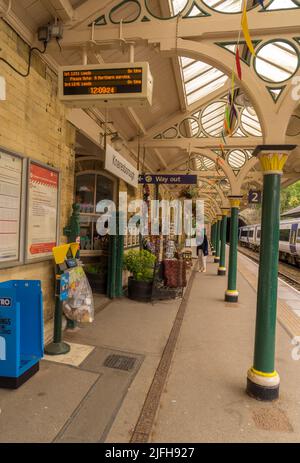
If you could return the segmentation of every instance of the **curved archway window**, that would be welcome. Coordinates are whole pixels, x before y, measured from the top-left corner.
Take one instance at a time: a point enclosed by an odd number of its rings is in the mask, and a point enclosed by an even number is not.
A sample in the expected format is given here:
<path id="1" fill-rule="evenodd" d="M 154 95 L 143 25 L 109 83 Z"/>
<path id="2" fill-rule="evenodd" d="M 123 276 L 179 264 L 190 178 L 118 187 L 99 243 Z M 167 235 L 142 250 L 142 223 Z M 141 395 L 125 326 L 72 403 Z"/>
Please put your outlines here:
<path id="1" fill-rule="evenodd" d="M 299 58 L 297 50 L 292 43 L 280 40 L 263 44 L 257 52 L 254 64 L 257 74 L 265 81 L 278 83 L 283 82 L 288 79 L 297 71 L 299 64 Z"/>
<path id="2" fill-rule="evenodd" d="M 228 154 L 227 161 L 228 159 L 228 164 L 234 169 L 239 169 L 246 163 L 247 159 L 247 157 L 243 150 L 235 149 L 237 150 L 233 150 Z"/>
<path id="3" fill-rule="evenodd" d="M 217 101 L 210 104 L 203 110 L 201 117 L 201 121 L 203 130 L 210 136 L 217 137 L 221 136 L 224 124 L 224 117 L 226 105 L 225 101 Z"/>
<path id="4" fill-rule="evenodd" d="M 255 111 L 252 107 L 246 107 L 242 110 L 241 117 L 241 121 L 242 127 L 244 131 L 251 135 L 256 136 L 261 136 L 262 133 L 260 123 L 257 115 Z"/>

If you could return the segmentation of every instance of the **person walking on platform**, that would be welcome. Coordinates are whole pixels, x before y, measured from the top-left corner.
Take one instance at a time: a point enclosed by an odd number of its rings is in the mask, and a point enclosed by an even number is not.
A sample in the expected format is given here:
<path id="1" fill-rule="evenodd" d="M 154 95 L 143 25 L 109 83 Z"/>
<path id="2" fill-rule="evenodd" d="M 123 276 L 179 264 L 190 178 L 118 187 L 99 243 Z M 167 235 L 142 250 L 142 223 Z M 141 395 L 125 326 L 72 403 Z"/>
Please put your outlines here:
<path id="1" fill-rule="evenodd" d="M 206 263 L 208 252 L 208 240 L 204 230 L 204 233 L 203 240 L 201 244 L 197 246 L 198 264 L 198 272 L 206 272 Z"/>

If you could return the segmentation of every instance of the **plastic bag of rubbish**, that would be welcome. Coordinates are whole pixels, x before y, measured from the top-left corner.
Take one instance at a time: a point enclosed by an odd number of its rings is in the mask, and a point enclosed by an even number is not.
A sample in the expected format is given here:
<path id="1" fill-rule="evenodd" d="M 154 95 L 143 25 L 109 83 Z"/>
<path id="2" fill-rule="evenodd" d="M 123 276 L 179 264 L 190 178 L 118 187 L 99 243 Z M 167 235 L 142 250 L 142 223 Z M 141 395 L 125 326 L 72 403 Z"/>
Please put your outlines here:
<path id="1" fill-rule="evenodd" d="M 68 299 L 63 304 L 63 309 L 64 313 L 68 319 L 81 323 L 91 323 L 94 319 L 94 304 L 92 290 L 82 267 L 78 266 L 69 270 L 69 284 Z"/>

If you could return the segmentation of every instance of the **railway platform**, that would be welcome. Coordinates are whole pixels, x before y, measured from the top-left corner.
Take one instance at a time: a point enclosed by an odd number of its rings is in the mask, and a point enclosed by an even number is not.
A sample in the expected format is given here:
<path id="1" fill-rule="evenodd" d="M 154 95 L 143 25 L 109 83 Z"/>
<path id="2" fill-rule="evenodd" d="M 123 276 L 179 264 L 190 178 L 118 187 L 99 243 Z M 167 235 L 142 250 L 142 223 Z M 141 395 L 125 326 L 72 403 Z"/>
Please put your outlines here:
<path id="1" fill-rule="evenodd" d="M 53 358 L 46 357 L 42 362 L 41 372 L 16 391 L 0 390 L 0 423 L 2 431 L 0 442 L 16 442 L 20 438 L 24 442 L 105 442 L 109 443 L 172 442 L 300 442 L 300 350 L 291 340 L 300 335 L 300 292 L 279 280 L 276 350 L 276 367 L 281 379 L 280 399 L 270 402 L 264 402 L 253 399 L 246 392 L 247 371 L 252 364 L 256 309 L 257 264 L 239 253 L 238 258 L 238 277 L 239 299 L 237 303 L 225 302 L 226 277 L 218 275 L 218 267 L 209 255 L 206 273 L 191 272 L 183 299 L 147 304 L 122 299 L 112 302 L 97 313 L 94 325 L 65 335 L 65 339 L 72 344 L 71 353 Z"/>

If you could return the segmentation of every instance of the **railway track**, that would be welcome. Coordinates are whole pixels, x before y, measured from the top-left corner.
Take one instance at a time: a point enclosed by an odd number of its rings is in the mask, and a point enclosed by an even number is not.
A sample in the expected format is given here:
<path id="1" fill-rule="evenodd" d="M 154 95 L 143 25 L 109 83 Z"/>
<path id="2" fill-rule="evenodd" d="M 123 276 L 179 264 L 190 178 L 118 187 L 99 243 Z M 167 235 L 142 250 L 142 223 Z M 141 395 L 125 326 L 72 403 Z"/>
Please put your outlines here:
<path id="1" fill-rule="evenodd" d="M 286 282 L 291 286 L 300 291 L 300 269 L 296 267 L 291 266 L 291 265 L 279 262 L 278 273 L 279 277 Z M 238 251 L 257 263 L 259 262 L 259 257 L 258 253 L 252 250 L 248 249 L 244 247 L 238 246 Z"/>

